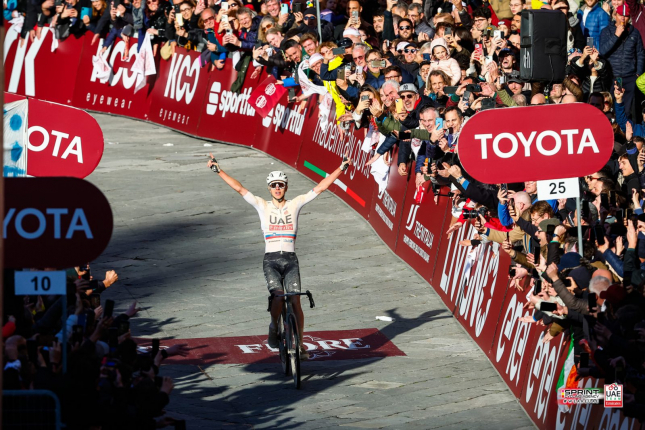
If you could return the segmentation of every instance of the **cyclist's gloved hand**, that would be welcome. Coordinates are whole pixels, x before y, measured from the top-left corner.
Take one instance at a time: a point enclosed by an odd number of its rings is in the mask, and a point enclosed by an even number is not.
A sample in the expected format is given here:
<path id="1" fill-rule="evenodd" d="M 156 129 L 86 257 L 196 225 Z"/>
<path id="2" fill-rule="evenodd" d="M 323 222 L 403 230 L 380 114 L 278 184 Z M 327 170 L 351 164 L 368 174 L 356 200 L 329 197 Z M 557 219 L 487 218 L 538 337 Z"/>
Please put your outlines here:
<path id="1" fill-rule="evenodd" d="M 347 152 L 343 158 L 343 160 L 340 166 L 341 171 L 345 171 L 352 163 L 352 160 L 347 156 L 349 155 Z"/>
<path id="2" fill-rule="evenodd" d="M 207 164 L 207 165 L 213 172 L 218 173 L 221 171 L 221 170 L 217 161 L 212 154 L 211 152 L 210 155 L 210 159 Z"/>

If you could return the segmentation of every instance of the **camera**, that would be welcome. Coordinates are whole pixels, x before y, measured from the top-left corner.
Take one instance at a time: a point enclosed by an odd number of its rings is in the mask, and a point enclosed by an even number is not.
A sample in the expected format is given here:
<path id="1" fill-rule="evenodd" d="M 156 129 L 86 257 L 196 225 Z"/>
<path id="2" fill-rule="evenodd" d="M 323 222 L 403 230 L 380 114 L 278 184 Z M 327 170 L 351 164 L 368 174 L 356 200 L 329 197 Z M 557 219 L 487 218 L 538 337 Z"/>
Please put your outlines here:
<path id="1" fill-rule="evenodd" d="M 472 92 L 481 92 L 482 90 L 481 85 L 477 84 L 469 84 L 466 86 L 466 90 Z"/>

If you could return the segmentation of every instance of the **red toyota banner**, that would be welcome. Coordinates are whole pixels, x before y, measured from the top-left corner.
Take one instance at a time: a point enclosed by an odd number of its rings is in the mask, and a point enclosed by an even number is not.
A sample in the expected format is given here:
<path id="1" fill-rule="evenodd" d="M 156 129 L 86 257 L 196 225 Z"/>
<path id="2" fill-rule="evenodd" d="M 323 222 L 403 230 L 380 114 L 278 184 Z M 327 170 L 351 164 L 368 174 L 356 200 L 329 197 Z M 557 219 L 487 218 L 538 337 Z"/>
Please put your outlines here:
<path id="1" fill-rule="evenodd" d="M 564 105 L 560 104 L 487 110 L 478 113 L 466 122 L 460 134 L 458 146 L 459 157 L 467 173 L 479 181 L 491 184 L 558 179 L 564 174 L 560 166 L 567 165 L 566 177 L 580 177 L 597 172 L 607 163 L 612 152 L 614 139 L 611 124 L 603 112 L 587 104 L 578 103 Z"/>
<path id="2" fill-rule="evenodd" d="M 278 85 L 276 79 L 270 74 L 251 94 L 248 101 L 251 107 L 263 118 L 267 117 L 271 111 L 278 103 L 282 97 L 287 91 L 282 85 Z"/>
<path id="3" fill-rule="evenodd" d="M 5 247 L 9 251 L 4 253 L 4 266 L 10 268 L 67 268 L 87 263 L 97 258 L 107 246 L 111 237 L 113 226 L 112 212 L 109 203 L 101 191 L 89 182 L 75 178 L 4 178 L 4 224 L 3 235 Z"/>

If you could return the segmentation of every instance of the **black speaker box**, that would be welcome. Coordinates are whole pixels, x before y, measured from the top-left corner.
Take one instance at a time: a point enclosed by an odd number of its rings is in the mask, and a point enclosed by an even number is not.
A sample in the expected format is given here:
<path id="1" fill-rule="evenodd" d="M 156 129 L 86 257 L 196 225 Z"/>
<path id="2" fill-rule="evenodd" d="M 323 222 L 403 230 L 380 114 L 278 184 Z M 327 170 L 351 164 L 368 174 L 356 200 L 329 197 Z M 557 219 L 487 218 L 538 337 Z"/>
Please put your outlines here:
<path id="1" fill-rule="evenodd" d="M 521 15 L 520 78 L 529 81 L 562 81 L 565 76 L 565 69 L 567 62 L 567 16 L 560 11 L 546 10 L 523 10 Z"/>

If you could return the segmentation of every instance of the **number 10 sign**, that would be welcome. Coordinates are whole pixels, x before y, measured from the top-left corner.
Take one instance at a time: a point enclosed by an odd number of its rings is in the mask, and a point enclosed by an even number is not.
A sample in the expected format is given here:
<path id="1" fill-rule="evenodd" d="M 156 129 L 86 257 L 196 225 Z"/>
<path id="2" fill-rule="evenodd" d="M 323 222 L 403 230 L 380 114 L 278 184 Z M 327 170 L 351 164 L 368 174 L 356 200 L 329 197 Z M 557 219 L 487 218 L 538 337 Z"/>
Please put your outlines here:
<path id="1" fill-rule="evenodd" d="M 567 179 L 560 179 L 537 181 L 537 192 L 539 200 L 547 200 L 578 197 L 580 196 L 580 187 L 578 178 L 569 178 Z"/>
<path id="2" fill-rule="evenodd" d="M 66 271 L 15 271 L 15 295 L 66 295 Z"/>

